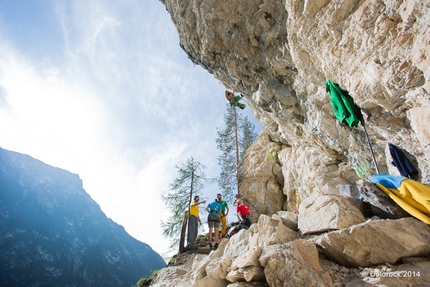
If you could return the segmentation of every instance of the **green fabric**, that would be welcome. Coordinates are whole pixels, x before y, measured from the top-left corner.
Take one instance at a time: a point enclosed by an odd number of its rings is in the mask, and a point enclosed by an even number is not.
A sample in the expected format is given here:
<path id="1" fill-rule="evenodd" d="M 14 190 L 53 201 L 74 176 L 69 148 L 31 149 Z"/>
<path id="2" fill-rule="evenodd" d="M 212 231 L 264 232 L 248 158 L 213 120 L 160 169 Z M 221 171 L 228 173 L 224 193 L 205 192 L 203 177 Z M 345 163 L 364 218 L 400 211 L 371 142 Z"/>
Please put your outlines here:
<path id="1" fill-rule="evenodd" d="M 226 201 L 222 200 L 218 201 L 218 202 L 222 207 L 222 213 L 225 214 L 225 210 L 228 205 Z"/>
<path id="2" fill-rule="evenodd" d="M 326 83 L 326 92 L 329 92 L 330 96 L 330 103 L 333 107 L 334 113 L 339 122 L 350 127 L 357 128 L 360 121 L 360 117 L 361 112 L 358 106 L 354 102 L 352 98 L 347 91 L 341 89 L 338 84 L 334 83 L 329 79 Z"/>
<path id="3" fill-rule="evenodd" d="M 246 106 L 245 104 L 239 102 L 242 98 L 243 96 L 241 95 L 239 95 L 234 97 L 230 100 L 230 104 L 234 106 L 238 107 L 243 110 Z"/>

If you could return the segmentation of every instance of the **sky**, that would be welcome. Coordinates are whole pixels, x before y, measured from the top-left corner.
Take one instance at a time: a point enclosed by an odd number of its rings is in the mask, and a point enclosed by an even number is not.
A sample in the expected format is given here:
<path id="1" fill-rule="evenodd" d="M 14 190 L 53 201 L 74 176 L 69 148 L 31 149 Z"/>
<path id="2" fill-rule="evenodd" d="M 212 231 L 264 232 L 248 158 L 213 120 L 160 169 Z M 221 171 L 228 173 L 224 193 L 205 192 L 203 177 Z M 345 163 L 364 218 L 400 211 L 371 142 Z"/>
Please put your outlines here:
<path id="1" fill-rule="evenodd" d="M 205 172 L 208 177 L 219 176 L 218 154 L 215 141 L 217 127 L 222 128 L 226 103 L 223 84 L 200 66 L 195 66 L 180 47 L 178 34 L 164 5 L 157 0 L 77 0 L 71 1 L 49 0 L 0 0 L 0 147 L 32 156 L 47 164 L 67 170 L 80 176 L 84 188 L 100 206 L 103 212 L 135 238 L 146 243 L 163 256 L 169 253 L 169 239 L 163 237 L 160 222 L 171 216 L 161 198 L 170 191 L 169 186 L 177 175 L 176 167 L 191 157 L 207 167 Z M 205 198 L 214 199 L 218 186 L 211 185 L 204 190 Z M 244 112 L 256 126 L 257 134 L 261 129 L 248 108 Z"/>

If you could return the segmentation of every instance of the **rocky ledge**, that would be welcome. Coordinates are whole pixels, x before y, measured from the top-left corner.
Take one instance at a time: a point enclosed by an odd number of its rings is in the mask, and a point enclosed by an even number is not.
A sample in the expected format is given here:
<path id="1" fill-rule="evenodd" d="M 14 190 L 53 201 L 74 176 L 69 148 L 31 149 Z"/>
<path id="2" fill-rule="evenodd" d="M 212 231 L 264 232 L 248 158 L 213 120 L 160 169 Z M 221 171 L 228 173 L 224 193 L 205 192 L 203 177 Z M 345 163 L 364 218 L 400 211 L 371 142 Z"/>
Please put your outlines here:
<path id="1" fill-rule="evenodd" d="M 320 196 L 300 205 L 300 213 L 281 211 L 271 216 L 261 215 L 256 223 L 248 230 L 243 230 L 229 239 L 223 239 L 218 249 L 208 255 L 184 253 L 179 257 L 180 264 L 160 270 L 151 286 L 215 287 L 224 286 L 232 287 L 269 286 L 356 286 L 430 286 L 430 226 L 412 217 L 393 219 L 381 219 L 368 213 L 363 203 L 352 198 L 335 195 Z"/>

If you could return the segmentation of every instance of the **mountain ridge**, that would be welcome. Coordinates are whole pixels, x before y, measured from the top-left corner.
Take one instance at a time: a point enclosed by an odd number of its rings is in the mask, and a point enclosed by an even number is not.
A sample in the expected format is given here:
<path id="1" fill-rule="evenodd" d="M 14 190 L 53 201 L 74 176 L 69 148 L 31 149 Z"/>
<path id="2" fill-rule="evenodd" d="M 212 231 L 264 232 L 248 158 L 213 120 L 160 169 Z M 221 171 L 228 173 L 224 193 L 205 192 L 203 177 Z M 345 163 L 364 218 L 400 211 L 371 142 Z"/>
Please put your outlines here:
<path id="1" fill-rule="evenodd" d="M 0 148 L 0 235 L 0 247 L 2 251 L 0 258 L 0 276 L 3 286 L 132 286 L 142 277 L 147 277 L 155 270 L 165 266 L 163 259 L 148 245 L 130 236 L 123 227 L 117 224 L 106 216 L 98 205 L 83 188 L 82 182 L 79 176 L 62 169 L 50 166 L 29 156 L 6 150 Z"/>

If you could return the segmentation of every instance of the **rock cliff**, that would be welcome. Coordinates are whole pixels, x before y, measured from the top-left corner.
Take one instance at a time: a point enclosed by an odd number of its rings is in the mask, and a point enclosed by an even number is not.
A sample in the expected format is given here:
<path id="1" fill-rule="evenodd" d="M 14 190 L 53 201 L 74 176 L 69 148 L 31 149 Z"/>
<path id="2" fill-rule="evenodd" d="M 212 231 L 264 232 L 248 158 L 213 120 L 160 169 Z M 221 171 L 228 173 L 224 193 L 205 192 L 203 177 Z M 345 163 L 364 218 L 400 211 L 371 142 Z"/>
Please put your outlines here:
<path id="1" fill-rule="evenodd" d="M 419 170 L 420 181 L 430 183 L 430 80 L 430 30 L 429 25 L 430 5 L 429 1 L 363 0 L 337 1 L 327 0 L 299 1 L 287 0 L 245 0 L 237 1 L 191 0 L 177 1 L 163 0 L 179 33 L 181 46 L 192 61 L 208 70 L 228 88 L 243 94 L 257 119 L 267 131 L 271 140 L 281 147 L 282 174 L 285 179 L 283 191 L 287 198 L 287 207 L 297 209 L 301 199 L 316 190 L 330 193 L 341 184 L 349 184 L 357 192 L 355 184 L 361 177 L 356 173 L 360 166 L 366 166 L 370 173 L 376 173 L 362 126 L 354 129 L 341 125 L 334 116 L 325 87 L 326 79 L 331 79 L 349 92 L 363 111 L 367 129 L 379 168 L 382 173 L 395 173 L 387 147 L 388 142 L 400 147 Z"/>
<path id="2" fill-rule="evenodd" d="M 330 79 L 348 91 L 362 111 L 370 141 L 380 172 L 399 175 L 392 162 L 387 144 L 392 143 L 402 150 L 418 170 L 418 181 L 430 184 L 430 2 L 414 0 L 306 0 L 302 1 L 286 0 L 186 0 L 180 1 L 162 0 L 179 32 L 180 45 L 194 63 L 200 65 L 231 90 L 244 95 L 253 113 L 264 129 L 256 143 L 248 150 L 240 171 L 240 192 L 252 208 L 254 225 L 230 240 L 225 240 L 218 250 L 207 257 L 199 257 L 179 275 L 170 269 L 170 278 L 162 274 L 154 286 L 169 286 L 168 282 L 180 286 L 365 286 L 377 284 L 392 286 L 424 286 L 429 284 L 429 276 L 423 276 L 423 270 L 429 269 L 429 227 L 406 214 L 366 181 L 376 172 L 362 124 L 356 130 L 340 124 L 336 119 L 325 88 L 326 81 Z M 339 196 L 339 186 L 350 186 L 352 197 Z M 359 193 L 376 200 L 370 205 L 357 200 Z M 291 212 L 298 210 L 298 216 Z"/>

